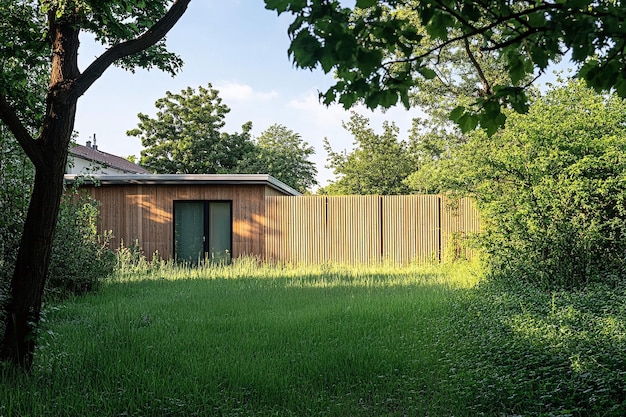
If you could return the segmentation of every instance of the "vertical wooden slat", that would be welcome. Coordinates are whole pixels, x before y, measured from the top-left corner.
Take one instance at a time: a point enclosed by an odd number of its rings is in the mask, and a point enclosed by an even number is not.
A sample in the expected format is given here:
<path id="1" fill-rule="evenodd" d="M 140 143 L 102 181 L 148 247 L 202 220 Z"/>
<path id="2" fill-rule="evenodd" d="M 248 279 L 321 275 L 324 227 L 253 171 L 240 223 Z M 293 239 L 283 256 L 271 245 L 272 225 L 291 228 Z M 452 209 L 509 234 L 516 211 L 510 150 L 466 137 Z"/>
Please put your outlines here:
<path id="1" fill-rule="evenodd" d="M 437 260 L 451 255 L 450 241 L 458 242 L 458 237 L 479 230 L 480 224 L 476 211 L 470 199 L 462 199 L 454 211 L 443 197 L 435 195 L 413 195 L 409 196 L 312 196 L 300 197 L 266 196 L 266 225 L 265 248 L 266 259 L 294 263 L 318 263 L 327 261 L 351 264 L 385 261 L 402 264 Z M 467 256 L 472 256 L 471 251 L 467 251 Z"/>
<path id="2" fill-rule="evenodd" d="M 327 220 L 327 259 L 334 262 L 351 264 L 380 262 L 381 258 L 381 210 L 379 196 L 362 196 L 338 197 L 328 197 Z"/>
<path id="3" fill-rule="evenodd" d="M 466 243 L 468 235 L 480 231 L 480 219 L 476 208 L 472 200 L 468 198 L 463 198 L 459 200 L 451 200 L 442 196 L 441 210 L 442 214 L 442 233 L 441 231 L 442 241 L 443 259 L 455 259 L 461 257 L 466 257 L 470 258 L 475 255 L 471 248 L 467 247 Z"/>
<path id="4" fill-rule="evenodd" d="M 291 263 L 320 263 L 325 261 L 326 209 L 326 198 L 321 196 L 302 196 L 298 197 L 278 196 L 267 196 L 266 201 L 266 220 L 267 224 L 266 231 L 265 248 L 266 258 Z"/>
<path id="5" fill-rule="evenodd" d="M 383 204 L 383 260 L 398 264 L 407 264 L 413 262 L 423 262 L 437 258 L 439 243 L 439 227 L 438 196 L 432 195 L 412 195 L 408 196 L 381 196 Z"/>

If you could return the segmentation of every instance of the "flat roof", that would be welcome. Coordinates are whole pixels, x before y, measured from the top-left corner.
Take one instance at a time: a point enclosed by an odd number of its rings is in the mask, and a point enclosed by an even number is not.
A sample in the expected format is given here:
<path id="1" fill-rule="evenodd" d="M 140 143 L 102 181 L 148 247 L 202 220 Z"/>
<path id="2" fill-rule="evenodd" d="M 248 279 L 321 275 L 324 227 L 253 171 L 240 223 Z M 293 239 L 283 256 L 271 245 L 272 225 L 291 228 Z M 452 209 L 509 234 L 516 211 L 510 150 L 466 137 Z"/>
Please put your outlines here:
<path id="1" fill-rule="evenodd" d="M 71 174 L 66 174 L 64 177 L 66 182 L 71 184 L 80 178 L 87 184 L 116 185 L 124 185 L 128 184 L 141 185 L 254 185 L 266 185 L 287 195 L 298 196 L 303 194 L 268 174 L 117 174 L 113 175 L 109 174 L 93 174 L 89 175 Z"/>

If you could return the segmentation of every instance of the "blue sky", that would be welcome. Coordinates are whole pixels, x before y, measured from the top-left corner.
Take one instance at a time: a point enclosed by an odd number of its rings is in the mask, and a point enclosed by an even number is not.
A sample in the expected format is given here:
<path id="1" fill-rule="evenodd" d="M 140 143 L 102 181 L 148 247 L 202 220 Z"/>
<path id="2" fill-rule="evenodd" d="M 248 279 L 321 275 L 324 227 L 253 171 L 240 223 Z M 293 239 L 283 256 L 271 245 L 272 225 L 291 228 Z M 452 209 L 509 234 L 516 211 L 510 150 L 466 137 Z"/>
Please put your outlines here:
<path id="1" fill-rule="evenodd" d="M 318 91 L 324 91 L 332 82 L 332 76 L 319 71 L 302 70 L 294 68 L 287 54 L 289 43 L 287 32 L 291 17 L 286 15 L 279 17 L 272 11 L 264 10 L 264 0 L 192 0 L 188 10 L 168 36 L 168 49 L 180 55 L 185 64 L 181 72 L 174 78 L 157 70 L 129 72 L 116 68 L 110 68 L 79 101 L 75 129 L 79 133 L 77 142 L 82 145 L 95 133 L 100 150 L 122 156 L 139 155 L 142 147 L 139 139 L 126 136 L 126 131 L 138 125 L 137 113 L 155 114 L 154 102 L 168 91 L 177 92 L 189 86 L 194 88 L 211 83 L 231 110 L 225 130 L 229 132 L 239 131 L 242 123 L 253 121 L 253 136 L 257 135 L 274 123 L 282 124 L 300 134 L 317 151 L 313 158 L 318 167 L 318 180 L 323 186 L 334 175 L 325 167 L 326 155 L 322 146 L 323 138 L 328 138 L 334 150 L 352 148 L 352 137 L 342 128 L 341 123 L 349 118 L 349 112 L 338 106 L 326 107 L 318 103 Z M 418 115 L 418 110 L 391 109 L 384 114 L 357 107 L 356 111 L 371 118 L 371 127 L 380 132 L 384 120 L 394 121 L 400 128 L 402 137 L 406 137 L 412 118 Z M 83 37 L 79 65 L 83 69 L 103 51 L 87 37 Z"/>

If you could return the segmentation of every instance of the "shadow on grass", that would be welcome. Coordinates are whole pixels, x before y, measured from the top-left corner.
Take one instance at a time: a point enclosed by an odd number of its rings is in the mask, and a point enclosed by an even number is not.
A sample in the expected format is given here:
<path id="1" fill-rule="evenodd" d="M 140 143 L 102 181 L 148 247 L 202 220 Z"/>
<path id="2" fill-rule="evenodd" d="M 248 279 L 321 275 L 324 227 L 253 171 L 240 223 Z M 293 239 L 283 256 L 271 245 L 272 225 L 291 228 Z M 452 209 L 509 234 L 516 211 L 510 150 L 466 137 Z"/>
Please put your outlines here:
<path id="1" fill-rule="evenodd" d="M 454 376 L 457 387 L 465 386 L 457 395 L 464 397 L 474 412 L 489 415 L 531 415 L 626 416 L 626 333 L 625 328 L 626 296 L 624 292 L 597 286 L 578 292 L 564 292 L 546 293 L 528 286 L 516 285 L 487 284 L 469 293 L 462 310 L 451 325 L 465 342 L 453 349 L 455 357 L 464 359 L 457 361 L 459 370 Z"/>

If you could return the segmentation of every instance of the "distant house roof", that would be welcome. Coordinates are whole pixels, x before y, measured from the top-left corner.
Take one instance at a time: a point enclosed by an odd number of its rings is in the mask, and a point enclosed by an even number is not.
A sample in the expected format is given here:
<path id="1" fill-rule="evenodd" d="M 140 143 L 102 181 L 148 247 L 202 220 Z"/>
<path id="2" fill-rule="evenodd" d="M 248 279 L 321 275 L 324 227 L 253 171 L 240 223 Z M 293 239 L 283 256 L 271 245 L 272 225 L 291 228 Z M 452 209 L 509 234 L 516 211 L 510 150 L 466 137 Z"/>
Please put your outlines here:
<path id="1" fill-rule="evenodd" d="M 88 183 L 92 182 L 104 185 L 135 184 L 140 185 L 153 185 L 157 184 L 174 185 L 266 185 L 287 195 L 298 196 L 302 195 L 300 192 L 287 185 L 275 178 L 267 174 L 148 174 L 122 174 L 118 175 L 106 174 L 93 174 L 85 176 L 70 174 L 65 174 L 65 180 L 69 183 L 74 182 L 77 177 L 82 177 Z"/>
<path id="2" fill-rule="evenodd" d="M 121 157 L 98 150 L 95 146 L 89 146 L 77 145 L 70 148 L 70 155 L 73 157 L 79 158 L 121 171 L 133 174 L 152 174 L 148 170 Z"/>

